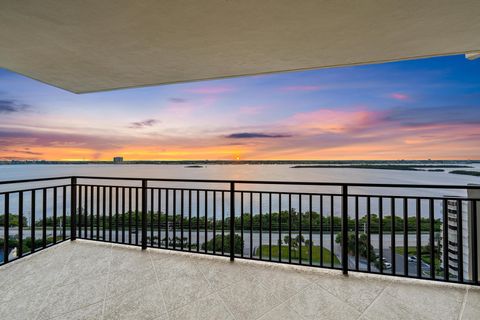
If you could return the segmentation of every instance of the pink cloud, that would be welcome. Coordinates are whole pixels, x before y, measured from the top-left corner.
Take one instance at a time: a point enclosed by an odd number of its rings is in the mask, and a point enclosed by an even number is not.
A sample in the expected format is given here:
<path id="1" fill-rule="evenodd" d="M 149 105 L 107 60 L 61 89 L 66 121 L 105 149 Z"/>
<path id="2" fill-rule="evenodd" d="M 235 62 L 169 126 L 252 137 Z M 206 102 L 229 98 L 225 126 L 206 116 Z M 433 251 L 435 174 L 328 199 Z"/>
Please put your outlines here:
<path id="1" fill-rule="evenodd" d="M 299 85 L 297 86 L 289 86 L 281 88 L 282 91 L 316 91 L 324 89 L 324 87 L 323 86 L 315 85 Z"/>
<path id="2" fill-rule="evenodd" d="M 213 86 L 211 87 L 202 87 L 189 89 L 185 90 L 186 92 L 191 93 L 207 95 L 211 95 L 220 94 L 233 91 L 233 88 L 229 87 L 221 86 Z"/>
<path id="3" fill-rule="evenodd" d="M 400 93 L 394 93 L 390 94 L 390 97 L 394 99 L 402 101 L 409 100 L 410 98 L 411 97 L 406 94 Z"/>

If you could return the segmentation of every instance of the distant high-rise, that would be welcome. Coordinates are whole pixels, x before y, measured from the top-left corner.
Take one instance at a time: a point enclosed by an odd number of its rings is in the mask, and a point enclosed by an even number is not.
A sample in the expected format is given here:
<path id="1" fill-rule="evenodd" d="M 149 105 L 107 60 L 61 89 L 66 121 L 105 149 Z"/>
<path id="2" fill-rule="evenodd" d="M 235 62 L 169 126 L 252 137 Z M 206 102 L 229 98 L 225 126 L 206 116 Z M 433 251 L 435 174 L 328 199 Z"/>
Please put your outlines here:
<path id="1" fill-rule="evenodd" d="M 472 279 L 473 273 L 473 258 L 480 255 L 473 253 L 474 229 L 480 232 L 480 219 L 478 219 L 479 204 L 476 205 L 477 212 L 474 212 L 474 208 L 473 201 L 463 201 L 459 199 L 450 199 L 446 201 L 447 208 L 447 223 L 442 225 L 442 230 L 441 234 L 443 238 L 443 228 L 448 227 L 448 247 L 444 248 L 442 244 L 440 252 L 441 265 L 444 269 L 447 262 L 450 276 L 457 277 L 462 269 L 463 279 Z M 467 197 L 476 199 L 480 198 L 480 190 L 467 189 Z M 448 250 L 448 261 L 444 261 L 444 249 Z M 477 214 L 477 226 L 473 225 L 473 215 Z M 477 248 L 480 248 L 480 238 L 477 236 Z M 480 256 L 478 261 L 480 264 Z"/>
<path id="2" fill-rule="evenodd" d="M 114 157 L 113 160 L 114 163 L 122 163 L 124 159 L 122 158 L 124 157 Z"/>

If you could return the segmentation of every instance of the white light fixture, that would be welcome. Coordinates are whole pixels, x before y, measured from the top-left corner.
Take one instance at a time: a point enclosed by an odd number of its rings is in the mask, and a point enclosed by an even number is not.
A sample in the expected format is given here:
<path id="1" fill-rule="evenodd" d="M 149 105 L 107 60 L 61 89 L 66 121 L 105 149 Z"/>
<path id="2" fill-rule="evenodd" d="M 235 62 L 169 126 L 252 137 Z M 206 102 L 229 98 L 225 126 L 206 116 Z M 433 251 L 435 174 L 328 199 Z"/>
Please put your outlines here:
<path id="1" fill-rule="evenodd" d="M 466 59 L 470 60 L 474 60 L 478 58 L 480 58 L 480 52 L 474 52 L 472 53 L 466 53 L 465 55 Z"/>

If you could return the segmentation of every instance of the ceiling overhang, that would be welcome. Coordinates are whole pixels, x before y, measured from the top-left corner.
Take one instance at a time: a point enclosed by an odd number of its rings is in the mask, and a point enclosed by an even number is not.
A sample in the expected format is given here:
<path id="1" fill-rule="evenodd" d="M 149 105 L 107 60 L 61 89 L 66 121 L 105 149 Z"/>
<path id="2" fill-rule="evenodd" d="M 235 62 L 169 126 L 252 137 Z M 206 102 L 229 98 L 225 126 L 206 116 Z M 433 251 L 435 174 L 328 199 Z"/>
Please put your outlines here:
<path id="1" fill-rule="evenodd" d="M 480 1 L 452 0 L 383 0 L 343 1 L 321 0 L 240 0 L 236 1 L 216 0 L 145 0 L 141 1 L 121 0 L 61 0 L 0 0 L 0 66 L 52 85 L 77 93 L 247 75 L 391 61 L 480 51 Z"/>

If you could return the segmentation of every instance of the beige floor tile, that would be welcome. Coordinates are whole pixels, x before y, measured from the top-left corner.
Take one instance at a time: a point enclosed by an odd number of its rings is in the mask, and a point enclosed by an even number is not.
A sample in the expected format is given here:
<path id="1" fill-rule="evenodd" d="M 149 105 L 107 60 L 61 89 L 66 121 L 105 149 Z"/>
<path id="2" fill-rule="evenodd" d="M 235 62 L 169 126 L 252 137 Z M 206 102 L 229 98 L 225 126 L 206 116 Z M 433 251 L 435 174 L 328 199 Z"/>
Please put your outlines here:
<path id="1" fill-rule="evenodd" d="M 338 276 L 323 277 L 317 281 L 317 284 L 341 300 L 346 302 L 362 313 L 367 308 L 389 283 L 388 281 L 384 280 L 366 279 L 362 279 L 351 277 L 345 277 L 340 275 Z"/>
<path id="2" fill-rule="evenodd" d="M 213 320 L 234 320 L 234 319 L 230 312 L 224 305 L 222 301 L 217 294 L 212 294 L 208 296 L 200 299 L 191 304 L 181 308 L 175 310 L 170 313 L 170 320 L 197 320 L 206 320 L 204 319 Z"/>
<path id="3" fill-rule="evenodd" d="M 259 318 L 259 320 L 280 320 L 278 319 L 287 320 L 297 320 L 302 319 L 300 315 L 292 309 L 288 308 L 286 304 L 283 304 L 277 307 L 276 307 L 264 315 Z"/>
<path id="4" fill-rule="evenodd" d="M 256 279 L 244 279 L 235 284 L 219 291 L 218 294 L 225 304 L 237 319 L 256 319 L 280 304 L 280 300 L 264 287 Z"/>
<path id="5" fill-rule="evenodd" d="M 165 314 L 166 312 L 162 297 L 162 294 L 157 285 L 157 283 L 149 286 L 117 296 L 107 297 L 105 304 L 104 319 L 130 319 L 141 320 L 156 319 Z"/>
<path id="6" fill-rule="evenodd" d="M 466 297 L 465 306 L 463 311 L 462 318 L 464 320 L 475 320 L 480 318 L 480 290 L 478 289 L 470 289 Z"/>
<path id="7" fill-rule="evenodd" d="M 79 309 L 69 313 L 60 315 L 51 319 L 57 320 L 61 320 L 59 319 L 66 320 L 102 320 L 103 301 L 87 306 L 81 309 Z"/>
<path id="8" fill-rule="evenodd" d="M 316 284 L 313 284 L 290 299 L 286 303 L 286 305 L 306 319 L 355 319 L 359 317 L 360 313 L 346 303 L 331 294 Z"/>

